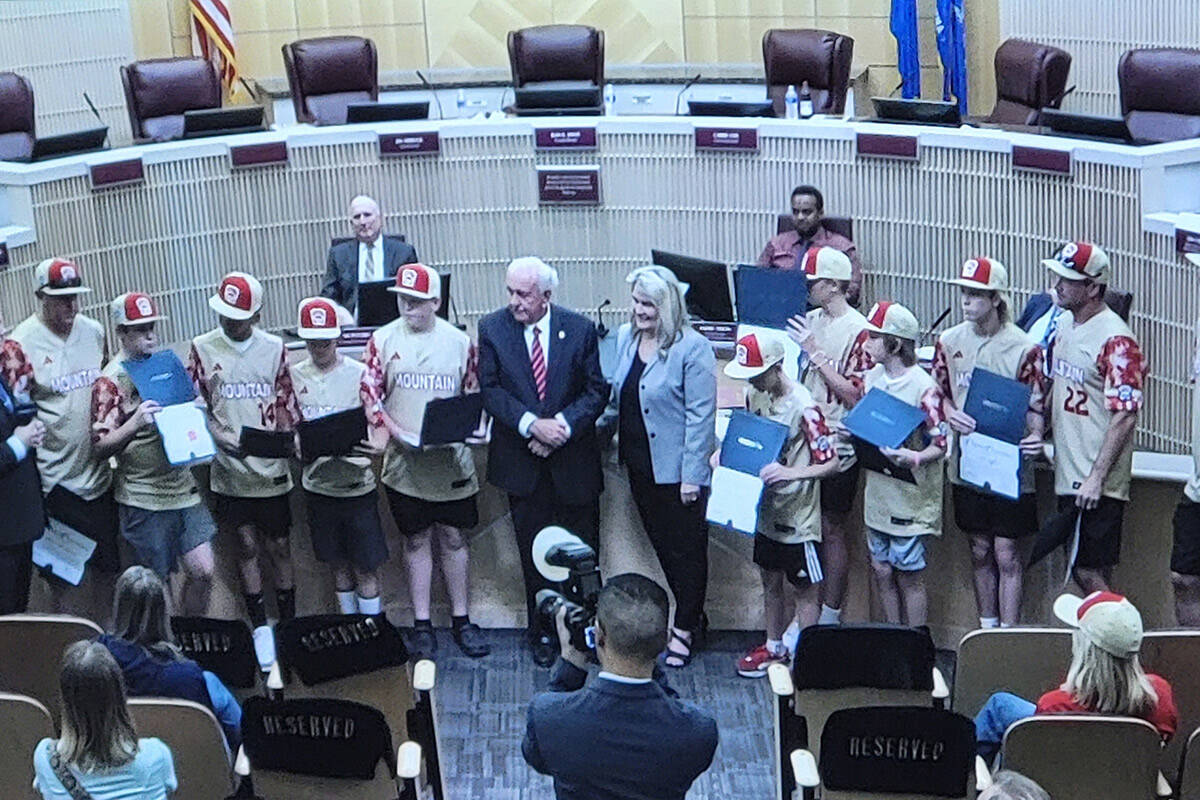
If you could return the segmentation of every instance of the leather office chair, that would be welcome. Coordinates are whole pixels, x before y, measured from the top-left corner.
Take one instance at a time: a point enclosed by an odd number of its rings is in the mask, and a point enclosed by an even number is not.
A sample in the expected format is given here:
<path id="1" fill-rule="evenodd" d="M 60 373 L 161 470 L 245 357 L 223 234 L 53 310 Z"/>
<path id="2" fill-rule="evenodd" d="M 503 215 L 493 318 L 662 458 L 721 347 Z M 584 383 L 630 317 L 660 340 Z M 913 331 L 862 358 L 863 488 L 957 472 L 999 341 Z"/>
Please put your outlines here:
<path id="1" fill-rule="evenodd" d="M 763 35 L 762 44 L 767 94 L 774 104 L 777 116 L 785 116 L 784 99 L 789 85 L 795 85 L 798 91 L 803 83 L 807 80 L 812 96 L 814 114 L 842 114 L 845 108 L 854 43 L 852 38 L 832 31 L 812 29 L 770 29 Z"/>
<path id="2" fill-rule="evenodd" d="M 823 216 L 821 222 L 822 226 L 831 232 L 839 234 L 853 241 L 853 218 L 836 216 Z M 795 218 L 793 214 L 778 214 L 777 221 L 776 235 L 795 229 Z"/>
<path id="3" fill-rule="evenodd" d="M 1068 52 L 1057 47 L 1019 39 L 1007 39 L 996 51 L 994 60 L 997 89 L 997 98 L 991 113 L 984 121 L 999 124 L 1034 125 L 1038 123 L 1040 109 L 1047 107 L 1056 109 L 1060 107 L 1066 87 L 1072 58 Z"/>
<path id="4" fill-rule="evenodd" d="M 34 94 L 30 82 L 23 76 L 10 72 L 2 72 L 0 76 L 0 160 L 11 159 L 28 158 L 32 153 L 35 136 Z"/>
<path id="5" fill-rule="evenodd" d="M 1128 51 L 1119 59 L 1118 70 L 1122 113 L 1133 139 L 1154 142 L 1172 141 L 1200 136 L 1200 95 L 1195 91 L 1200 82 L 1200 50 L 1177 48 L 1154 48 Z"/>
<path id="6" fill-rule="evenodd" d="M 596 88 L 597 96 L 604 81 L 604 32 L 585 25 L 547 25 L 526 28 L 508 32 L 507 43 L 514 88 Z M 577 108 L 578 113 L 599 113 L 602 104 Z M 520 114 L 522 109 L 519 102 L 514 102 L 513 110 Z M 550 113 L 562 112 L 551 108 Z"/>
<path id="7" fill-rule="evenodd" d="M 221 87 L 215 68 L 209 60 L 198 57 L 141 60 L 119 67 L 134 139 L 139 141 L 164 141 L 182 138 L 184 131 L 184 111 L 219 108 L 222 102 Z"/>
<path id="8" fill-rule="evenodd" d="M 349 104 L 378 102 L 379 90 L 377 49 L 372 39 L 352 36 L 333 36 L 301 40 L 283 45 L 282 51 L 297 121 L 319 125 L 345 124 Z"/>

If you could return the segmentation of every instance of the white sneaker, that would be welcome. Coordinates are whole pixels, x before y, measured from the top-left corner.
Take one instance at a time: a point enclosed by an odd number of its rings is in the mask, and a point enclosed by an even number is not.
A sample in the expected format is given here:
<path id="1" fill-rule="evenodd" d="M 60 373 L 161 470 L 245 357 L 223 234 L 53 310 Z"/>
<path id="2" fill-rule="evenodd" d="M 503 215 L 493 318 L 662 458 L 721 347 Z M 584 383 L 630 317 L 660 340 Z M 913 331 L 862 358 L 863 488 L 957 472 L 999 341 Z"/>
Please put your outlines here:
<path id="1" fill-rule="evenodd" d="M 268 624 L 255 628 L 252 635 L 256 657 L 263 672 L 267 672 L 276 660 L 276 650 L 273 632 Z"/>

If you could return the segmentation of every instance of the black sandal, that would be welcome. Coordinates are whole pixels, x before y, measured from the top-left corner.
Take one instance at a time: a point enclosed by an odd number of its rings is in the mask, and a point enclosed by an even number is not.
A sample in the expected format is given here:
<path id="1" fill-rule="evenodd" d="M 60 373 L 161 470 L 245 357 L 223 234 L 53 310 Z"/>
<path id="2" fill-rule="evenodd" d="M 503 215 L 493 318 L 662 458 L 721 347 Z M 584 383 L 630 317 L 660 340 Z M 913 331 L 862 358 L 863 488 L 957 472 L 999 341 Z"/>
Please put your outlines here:
<path id="1" fill-rule="evenodd" d="M 695 633 L 688 633 L 686 639 L 672 626 L 668 644 L 664 656 L 663 662 L 665 666 L 675 669 L 680 669 L 688 666 L 694 658 L 693 645 Z M 682 653 L 671 649 L 670 644 L 677 642 L 686 650 Z M 672 663 L 673 658 L 676 663 Z"/>

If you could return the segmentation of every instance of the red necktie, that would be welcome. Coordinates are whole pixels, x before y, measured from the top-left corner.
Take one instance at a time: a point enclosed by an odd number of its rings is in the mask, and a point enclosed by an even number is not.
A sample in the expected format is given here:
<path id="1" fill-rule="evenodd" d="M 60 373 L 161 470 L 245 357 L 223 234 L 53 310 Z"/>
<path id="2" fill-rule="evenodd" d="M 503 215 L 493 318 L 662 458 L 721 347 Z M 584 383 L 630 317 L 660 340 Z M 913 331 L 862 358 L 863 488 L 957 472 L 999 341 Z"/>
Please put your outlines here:
<path id="1" fill-rule="evenodd" d="M 531 365 L 539 400 L 545 400 L 546 392 L 546 366 L 543 349 L 540 340 L 540 331 L 536 325 L 533 329 L 533 340 L 531 348 Z"/>

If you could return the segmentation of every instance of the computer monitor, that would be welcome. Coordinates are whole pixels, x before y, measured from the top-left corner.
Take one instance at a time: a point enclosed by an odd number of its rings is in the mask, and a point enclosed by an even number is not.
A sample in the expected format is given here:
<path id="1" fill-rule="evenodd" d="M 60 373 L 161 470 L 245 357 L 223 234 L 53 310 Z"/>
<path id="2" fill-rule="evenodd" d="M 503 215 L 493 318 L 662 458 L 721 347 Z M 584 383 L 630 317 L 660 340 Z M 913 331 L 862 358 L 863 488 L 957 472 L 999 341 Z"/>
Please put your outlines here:
<path id="1" fill-rule="evenodd" d="M 28 160 L 37 161 L 103 149 L 108 132 L 108 126 L 100 127 L 47 137 L 42 137 L 35 140 L 31 154 Z"/>
<path id="2" fill-rule="evenodd" d="M 360 103 L 352 104 L 347 107 L 347 124 L 395 121 L 429 119 L 429 101 L 418 102 L 372 103 Z"/>
<path id="3" fill-rule="evenodd" d="M 807 280 L 802 270 L 784 270 L 776 268 L 741 264 L 734 269 L 733 275 L 738 322 L 781 330 L 786 329 L 788 320 L 793 316 L 806 314 L 808 307 L 808 291 Z"/>
<path id="4" fill-rule="evenodd" d="M 1040 113 L 1040 123 L 1054 135 L 1124 143 L 1132 143 L 1132 137 L 1123 117 L 1105 117 L 1065 112 L 1056 109 L 1044 108 Z"/>
<path id="5" fill-rule="evenodd" d="M 733 306 L 729 287 L 728 264 L 685 256 L 655 249 L 651 251 L 651 260 L 653 264 L 666 267 L 681 281 L 690 285 L 685 299 L 689 315 L 698 320 L 714 322 L 734 322 Z"/>
<path id="6" fill-rule="evenodd" d="M 757 101 L 703 101 L 689 100 L 688 104 L 690 116 L 752 117 L 775 117 L 773 102 L 769 100 Z"/>
<path id="7" fill-rule="evenodd" d="M 589 81 L 546 81 L 529 83 L 514 89 L 515 105 L 520 110 L 540 109 L 593 108 L 601 105 L 601 87 Z"/>
<path id="8" fill-rule="evenodd" d="M 871 101 L 874 107 L 877 119 L 881 121 L 933 125 L 959 125 L 962 119 L 957 104 L 952 102 L 933 101 L 879 97 L 872 97 Z"/>
<path id="9" fill-rule="evenodd" d="M 183 138 L 187 139 L 259 131 L 264 130 L 264 110 L 262 106 L 254 105 L 223 108 L 188 110 L 184 114 L 184 127 Z"/>

